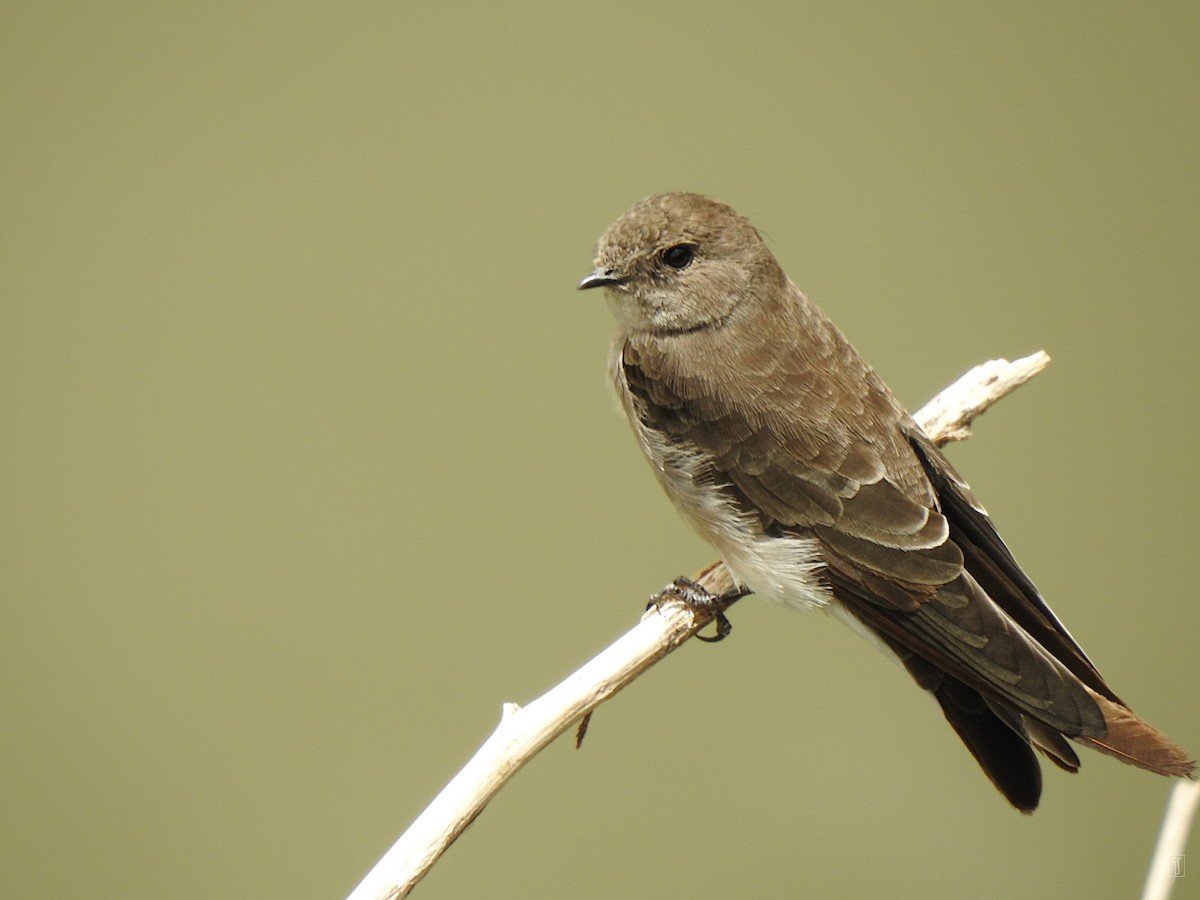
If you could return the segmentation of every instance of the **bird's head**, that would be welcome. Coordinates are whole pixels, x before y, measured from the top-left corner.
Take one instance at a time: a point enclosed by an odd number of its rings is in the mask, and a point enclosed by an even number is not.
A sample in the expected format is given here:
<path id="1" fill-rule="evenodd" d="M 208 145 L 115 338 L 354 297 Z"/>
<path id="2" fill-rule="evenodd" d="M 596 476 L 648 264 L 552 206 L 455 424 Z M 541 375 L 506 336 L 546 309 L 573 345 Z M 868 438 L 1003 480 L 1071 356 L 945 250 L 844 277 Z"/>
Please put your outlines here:
<path id="1" fill-rule="evenodd" d="M 579 289 L 605 287 L 609 306 L 619 323 L 632 332 L 681 333 L 725 323 L 740 305 L 779 288 L 785 280 L 782 271 L 752 225 L 726 205 L 694 193 L 668 193 L 651 196 L 633 206 L 604 232 L 598 245 L 594 271 L 580 282 Z"/>

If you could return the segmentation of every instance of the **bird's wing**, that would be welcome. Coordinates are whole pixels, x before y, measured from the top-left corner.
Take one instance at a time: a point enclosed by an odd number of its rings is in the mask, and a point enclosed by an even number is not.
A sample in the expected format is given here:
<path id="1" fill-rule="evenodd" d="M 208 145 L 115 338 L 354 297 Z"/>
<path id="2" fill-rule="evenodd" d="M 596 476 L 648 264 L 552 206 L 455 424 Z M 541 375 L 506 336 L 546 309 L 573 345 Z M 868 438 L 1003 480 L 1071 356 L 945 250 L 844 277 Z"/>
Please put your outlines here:
<path id="1" fill-rule="evenodd" d="M 1077 738 L 1154 771 L 1177 771 L 1187 759 L 1173 744 L 1166 756 L 1149 752 L 1142 744 L 1166 739 L 1154 732 L 1112 742 L 1115 719 L 1126 711 L 1014 561 L 988 519 L 939 451 L 923 436 L 871 370 L 855 357 L 832 360 L 832 365 L 857 364 L 863 376 L 849 386 L 818 369 L 828 358 L 808 359 L 794 353 L 762 353 L 730 360 L 728 351 L 699 374 L 681 375 L 670 354 L 629 342 L 622 353 L 623 377 L 645 426 L 663 431 L 673 440 L 695 448 L 711 461 L 711 479 L 740 511 L 758 518 L 766 534 L 813 536 L 820 542 L 833 595 L 854 615 L 912 658 L 909 670 L 921 681 L 936 672 L 953 681 L 938 696 L 946 715 L 993 780 L 1020 808 L 1033 808 L 1020 799 L 1038 791 L 1027 784 L 1010 792 L 986 759 L 998 721 L 1069 769 L 1078 762 L 1059 734 Z M 739 367 L 736 384 L 721 380 L 722 365 Z M 853 355 L 852 347 L 837 342 L 827 354 Z M 1028 780 L 1030 765 L 1013 778 Z"/>
<path id="2" fill-rule="evenodd" d="M 901 426 L 936 491 L 940 508 L 950 525 L 951 538 L 962 550 L 967 570 L 988 595 L 1029 634 L 1093 690 L 1117 702 L 1121 702 L 1077 643 L 1045 602 L 1037 588 L 1020 567 L 996 530 L 989 516 L 964 481 L 933 443 L 915 424 L 910 422 Z"/>
<path id="3" fill-rule="evenodd" d="M 863 379 L 854 386 L 855 396 L 829 397 L 829 416 L 811 407 L 822 398 L 810 361 L 789 353 L 754 361 L 765 369 L 755 381 L 771 385 L 769 396 L 732 398 L 711 378 L 674 378 L 666 355 L 628 344 L 624 353 L 624 378 L 644 414 L 643 423 L 669 432 L 674 440 L 693 444 L 711 459 L 713 482 L 723 486 L 738 509 L 757 516 L 766 534 L 799 533 L 819 539 L 834 595 L 863 621 L 975 688 L 986 690 L 1071 735 L 1103 734 L 1103 719 L 1082 685 L 972 579 L 922 461 L 900 429 L 909 421 L 882 385 Z M 869 409 L 889 413 L 885 421 L 866 421 Z M 847 407 L 860 415 L 845 416 Z"/>

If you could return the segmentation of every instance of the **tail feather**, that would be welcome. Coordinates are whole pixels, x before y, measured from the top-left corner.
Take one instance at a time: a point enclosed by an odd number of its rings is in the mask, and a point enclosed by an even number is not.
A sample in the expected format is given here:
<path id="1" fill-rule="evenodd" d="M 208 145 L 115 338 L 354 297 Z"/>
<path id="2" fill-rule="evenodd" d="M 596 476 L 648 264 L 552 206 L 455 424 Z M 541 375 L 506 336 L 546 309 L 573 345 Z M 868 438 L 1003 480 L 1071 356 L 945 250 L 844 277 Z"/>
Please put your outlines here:
<path id="1" fill-rule="evenodd" d="M 1079 769 L 1081 761 L 1061 733 L 1027 716 L 1023 720 L 1023 724 L 1034 746 L 1056 765 L 1067 772 L 1076 773 Z"/>
<path id="2" fill-rule="evenodd" d="M 1038 806 L 1042 788 L 1042 778 L 1036 755 L 1031 749 L 1029 739 L 1016 718 L 997 714 L 996 709 L 975 691 L 949 675 L 944 675 L 940 684 L 933 692 L 948 722 L 974 757 L 987 777 L 1012 805 L 1022 813 L 1029 814 Z"/>
<path id="3" fill-rule="evenodd" d="M 1196 764 L 1181 747 L 1123 706 L 1097 694 L 1090 692 L 1103 714 L 1108 730 L 1103 738 L 1079 737 L 1076 740 L 1096 750 L 1125 762 L 1164 776 L 1193 777 Z"/>

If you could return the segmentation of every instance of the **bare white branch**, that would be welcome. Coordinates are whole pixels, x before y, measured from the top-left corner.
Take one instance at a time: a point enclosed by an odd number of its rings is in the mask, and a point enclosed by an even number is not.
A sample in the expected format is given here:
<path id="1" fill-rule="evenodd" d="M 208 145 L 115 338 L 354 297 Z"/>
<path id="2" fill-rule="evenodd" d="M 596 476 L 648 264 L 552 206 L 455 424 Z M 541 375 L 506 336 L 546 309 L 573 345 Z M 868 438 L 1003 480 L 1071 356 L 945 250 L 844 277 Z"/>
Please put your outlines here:
<path id="1" fill-rule="evenodd" d="M 1200 805 L 1200 781 L 1180 780 L 1174 784 L 1166 813 L 1144 887 L 1142 900 L 1168 900 L 1177 879 L 1183 876 L 1184 853 L 1189 832 Z"/>
<path id="2" fill-rule="evenodd" d="M 405 897 L 500 788 L 527 762 L 545 746 L 709 623 L 710 615 L 673 601 L 648 611 L 637 626 L 557 686 L 525 707 L 505 703 L 500 724 L 482 747 L 407 830 L 350 895 L 350 900 Z M 967 425 L 987 408 L 1046 367 L 1050 357 L 1040 352 L 1013 362 L 994 360 L 976 367 L 928 403 L 913 417 L 932 440 L 940 444 L 968 437 Z M 721 563 L 712 564 L 693 579 L 715 596 L 735 588 L 732 577 Z"/>
<path id="3" fill-rule="evenodd" d="M 972 421 L 992 404 L 1042 371 L 1049 365 L 1050 357 L 1042 350 L 1029 356 L 1012 362 L 1001 359 L 989 361 L 977 366 L 926 404 L 914 417 L 928 435 L 939 444 L 962 440 L 970 436 L 968 428 Z"/>

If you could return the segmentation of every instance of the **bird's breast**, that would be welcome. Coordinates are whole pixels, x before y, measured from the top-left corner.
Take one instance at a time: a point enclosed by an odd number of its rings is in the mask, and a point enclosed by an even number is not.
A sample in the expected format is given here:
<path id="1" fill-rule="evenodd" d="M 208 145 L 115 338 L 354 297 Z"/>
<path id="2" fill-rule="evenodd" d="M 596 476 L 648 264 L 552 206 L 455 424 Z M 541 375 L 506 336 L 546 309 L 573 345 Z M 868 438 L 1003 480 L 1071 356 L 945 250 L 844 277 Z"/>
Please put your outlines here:
<path id="1" fill-rule="evenodd" d="M 823 566 L 817 541 L 810 537 L 766 534 L 756 513 L 741 508 L 732 487 L 709 451 L 654 426 L 638 397 L 631 390 L 624 369 L 620 347 L 614 348 L 611 370 L 613 384 L 639 444 L 661 485 L 684 519 L 714 548 L 739 582 L 770 601 L 801 608 L 823 607 L 831 600 L 831 592 L 819 573 Z"/>

